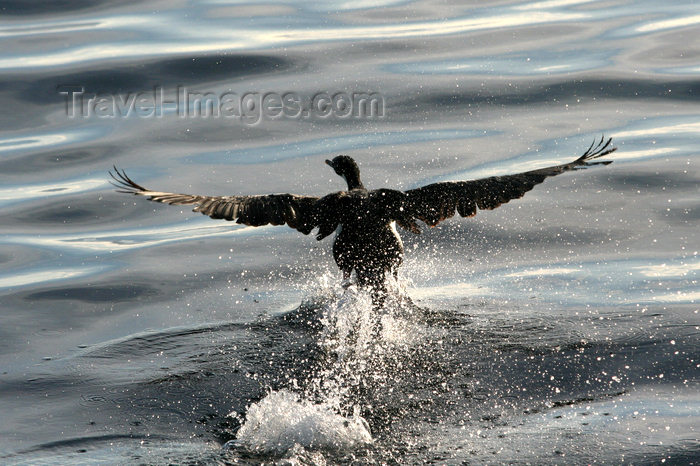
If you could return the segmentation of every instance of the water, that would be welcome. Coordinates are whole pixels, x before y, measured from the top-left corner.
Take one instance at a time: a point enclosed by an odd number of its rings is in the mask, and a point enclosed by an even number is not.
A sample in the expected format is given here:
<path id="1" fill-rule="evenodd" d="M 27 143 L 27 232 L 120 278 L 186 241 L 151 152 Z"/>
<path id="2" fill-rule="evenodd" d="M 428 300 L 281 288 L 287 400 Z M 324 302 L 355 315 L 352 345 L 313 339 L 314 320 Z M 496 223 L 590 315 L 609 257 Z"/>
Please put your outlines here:
<path id="1" fill-rule="evenodd" d="M 219 1 L 181 4 L 90 2 L 48 3 L 5 2 L 0 20 L 1 51 L 0 235 L 0 459 L 9 464 L 388 463 L 697 464 L 700 454 L 698 231 L 698 95 L 700 7 L 694 2 L 597 2 L 576 0 L 455 5 L 423 2 L 332 2 L 314 6 L 292 1 L 269 5 Z M 408 189 L 435 181 L 511 173 L 571 160 L 603 133 L 615 139 L 614 164 L 552 178 L 520 199 L 471 219 L 453 219 L 418 236 L 403 233 L 408 256 L 398 285 L 419 307 L 393 301 L 377 316 L 362 291 L 341 289 L 327 240 L 319 243 L 284 227 L 243 227 L 115 193 L 106 173 L 115 164 L 147 187 L 178 192 L 226 194 L 281 192 L 322 195 L 344 186 L 322 161 L 343 152 L 359 160 L 366 186 Z"/>

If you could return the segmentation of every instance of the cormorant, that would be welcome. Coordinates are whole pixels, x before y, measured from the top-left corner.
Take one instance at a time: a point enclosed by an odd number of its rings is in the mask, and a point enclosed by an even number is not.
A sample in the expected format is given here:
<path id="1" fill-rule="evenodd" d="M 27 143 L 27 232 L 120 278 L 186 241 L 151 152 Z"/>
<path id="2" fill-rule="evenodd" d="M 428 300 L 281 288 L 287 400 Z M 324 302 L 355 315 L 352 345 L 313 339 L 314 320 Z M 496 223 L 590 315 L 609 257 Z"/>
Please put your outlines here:
<path id="1" fill-rule="evenodd" d="M 468 181 L 440 182 L 403 192 L 391 189 L 367 190 L 362 183 L 358 166 L 352 158 L 342 154 L 325 162 L 347 182 L 347 189 L 320 197 L 278 194 L 239 196 L 206 196 L 153 191 L 139 185 L 130 179 L 125 172 L 114 167 L 116 174 L 110 172 L 119 192 L 145 196 L 153 201 L 176 205 L 195 205 L 193 211 L 202 213 L 214 219 L 223 219 L 252 226 L 285 224 L 305 234 L 317 228 L 316 239 L 320 240 L 336 232 L 332 255 L 347 280 L 355 270 L 358 285 L 371 288 L 374 303 L 380 305 L 384 301 L 387 274 L 396 275 L 403 259 L 403 246 L 395 225 L 419 235 L 418 219 L 432 227 L 458 213 L 463 217 L 475 216 L 477 209 L 493 209 L 513 199 L 517 199 L 547 178 L 564 172 L 598 164 L 608 164 L 612 161 L 592 161 L 615 151 L 610 139 L 602 138 L 598 141 L 594 141 L 585 153 L 571 163 L 504 176 L 496 176 Z"/>

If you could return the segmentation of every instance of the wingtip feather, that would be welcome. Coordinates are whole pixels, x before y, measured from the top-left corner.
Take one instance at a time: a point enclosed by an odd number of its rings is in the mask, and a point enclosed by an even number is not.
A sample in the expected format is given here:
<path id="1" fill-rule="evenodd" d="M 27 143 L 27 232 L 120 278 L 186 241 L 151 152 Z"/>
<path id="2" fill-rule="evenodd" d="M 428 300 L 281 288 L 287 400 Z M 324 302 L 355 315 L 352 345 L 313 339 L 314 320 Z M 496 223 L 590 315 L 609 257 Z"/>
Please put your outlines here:
<path id="1" fill-rule="evenodd" d="M 138 194 L 148 192 L 148 189 L 136 183 L 128 176 L 124 170 L 120 170 L 116 165 L 113 165 L 114 173 L 112 170 L 108 171 L 109 174 L 114 181 L 110 181 L 110 184 L 118 188 L 117 192 L 129 194 Z"/>
<path id="2" fill-rule="evenodd" d="M 618 149 L 612 145 L 612 137 L 605 139 L 605 135 L 602 135 L 600 140 L 595 139 L 589 148 L 585 151 L 583 155 L 575 161 L 580 164 L 585 164 L 590 161 L 608 155 Z M 610 164 L 613 161 L 609 161 Z"/>

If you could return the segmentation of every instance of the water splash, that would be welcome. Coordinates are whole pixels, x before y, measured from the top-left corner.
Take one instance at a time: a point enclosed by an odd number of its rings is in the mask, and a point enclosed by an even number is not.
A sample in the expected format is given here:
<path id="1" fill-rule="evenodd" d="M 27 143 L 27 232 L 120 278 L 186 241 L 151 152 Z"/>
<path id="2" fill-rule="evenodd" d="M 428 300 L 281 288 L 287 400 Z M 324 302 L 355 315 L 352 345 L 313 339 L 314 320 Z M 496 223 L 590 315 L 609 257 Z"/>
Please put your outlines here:
<path id="1" fill-rule="evenodd" d="M 310 451 L 343 451 L 374 442 L 366 417 L 375 413 L 382 393 L 390 386 L 395 359 L 410 353 L 406 350 L 421 340 L 421 331 L 411 317 L 418 310 L 402 292 L 400 283 L 391 283 L 392 292 L 381 310 L 374 309 L 368 292 L 351 285 L 344 290 L 339 286 L 331 286 L 324 282 L 320 295 L 324 298 L 318 306 L 320 327 L 316 336 L 316 342 L 321 351 L 308 379 L 297 386 L 296 378 L 292 387 L 271 392 L 260 401 L 251 405 L 245 415 L 245 420 L 237 436 L 228 446 L 241 447 L 255 454 L 298 455 L 300 447 L 306 454 Z M 320 302 L 313 298 L 305 301 L 302 307 Z"/>
<path id="2" fill-rule="evenodd" d="M 272 391 L 260 401 L 251 405 L 247 412 L 246 421 L 239 431 L 237 439 L 231 444 L 241 446 L 255 453 L 274 454 L 281 455 L 301 447 L 308 450 L 344 450 L 372 442 L 369 427 L 364 419 L 358 415 L 347 417 L 338 414 L 333 407 L 327 404 L 318 404 L 311 402 L 288 390 Z"/>

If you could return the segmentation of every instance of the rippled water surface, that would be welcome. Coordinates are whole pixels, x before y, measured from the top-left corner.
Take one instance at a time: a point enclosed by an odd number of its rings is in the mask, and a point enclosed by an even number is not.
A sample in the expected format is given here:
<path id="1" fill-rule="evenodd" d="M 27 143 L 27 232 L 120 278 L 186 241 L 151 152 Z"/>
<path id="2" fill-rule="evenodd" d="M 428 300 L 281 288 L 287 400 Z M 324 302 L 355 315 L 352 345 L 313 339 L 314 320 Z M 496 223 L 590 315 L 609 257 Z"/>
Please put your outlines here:
<path id="1" fill-rule="evenodd" d="M 557 464 L 686 464 L 700 461 L 698 229 L 700 105 L 700 5 L 692 1 L 397 2 L 254 3 L 220 0 L 197 2 L 76 2 L 3 2 L 0 19 L 0 181 L 0 462 L 14 464 L 184 464 L 285 462 L 320 463 Z M 366 186 L 409 189 L 433 182 L 513 173 L 571 160 L 604 133 L 618 146 L 611 165 L 552 177 L 520 199 L 468 219 L 455 218 L 417 236 L 403 232 L 407 256 L 398 285 L 418 306 L 397 298 L 378 315 L 362 292 L 342 289 L 327 240 L 320 242 L 285 227 L 245 227 L 115 193 L 106 173 L 115 164 L 140 183 L 158 190 L 219 195 L 282 192 L 322 195 L 344 186 L 322 161 L 342 152 L 359 160 Z"/>

